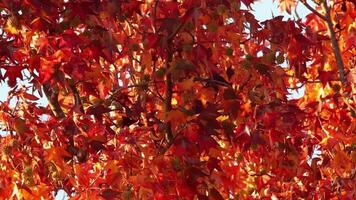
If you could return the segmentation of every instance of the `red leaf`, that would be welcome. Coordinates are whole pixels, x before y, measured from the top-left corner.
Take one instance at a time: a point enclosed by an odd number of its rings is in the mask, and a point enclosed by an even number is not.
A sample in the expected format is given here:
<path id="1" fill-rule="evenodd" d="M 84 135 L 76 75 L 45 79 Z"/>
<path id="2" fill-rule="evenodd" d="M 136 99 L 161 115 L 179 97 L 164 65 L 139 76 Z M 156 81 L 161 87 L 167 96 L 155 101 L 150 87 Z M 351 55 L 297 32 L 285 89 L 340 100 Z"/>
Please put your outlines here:
<path id="1" fill-rule="evenodd" d="M 8 67 L 3 67 L 6 71 L 4 75 L 4 78 L 8 78 L 8 84 L 10 87 L 14 87 L 17 83 L 17 80 L 15 79 L 20 78 L 22 81 L 22 73 L 23 67 L 19 66 L 10 66 Z"/>
<path id="2" fill-rule="evenodd" d="M 27 99 L 29 100 L 36 101 L 39 99 L 39 98 L 31 94 L 24 92 L 26 93 L 22 93 L 22 96 Z"/>
<path id="3" fill-rule="evenodd" d="M 321 83 L 325 86 L 327 82 L 335 80 L 337 80 L 337 72 L 333 71 L 321 71 L 321 70 L 317 73 L 319 74 L 317 78 L 321 81 Z"/>
<path id="4" fill-rule="evenodd" d="M 252 3 L 254 3 L 255 0 L 241 0 L 246 6 L 250 8 Z"/>

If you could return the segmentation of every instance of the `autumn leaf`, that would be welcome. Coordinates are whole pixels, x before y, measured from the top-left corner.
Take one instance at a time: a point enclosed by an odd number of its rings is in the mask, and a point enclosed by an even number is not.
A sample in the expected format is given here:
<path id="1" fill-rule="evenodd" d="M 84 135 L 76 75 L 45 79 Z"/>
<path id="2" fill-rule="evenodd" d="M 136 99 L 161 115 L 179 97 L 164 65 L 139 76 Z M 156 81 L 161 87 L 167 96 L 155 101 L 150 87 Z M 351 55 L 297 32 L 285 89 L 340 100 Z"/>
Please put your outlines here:
<path id="1" fill-rule="evenodd" d="M 6 22 L 5 29 L 6 30 L 12 34 L 17 34 L 19 33 L 18 28 L 19 30 L 19 24 L 18 20 L 15 16 L 11 16 L 11 18 L 10 16 Z"/>
<path id="2" fill-rule="evenodd" d="M 250 4 L 254 3 L 255 0 L 242 0 L 243 3 L 248 7 L 250 7 Z"/>
<path id="3" fill-rule="evenodd" d="M 335 155 L 335 157 L 332 162 L 332 164 L 335 168 L 337 173 L 341 174 L 339 175 L 343 174 L 344 171 L 349 171 L 351 170 L 353 165 L 351 160 L 349 156 L 343 151 L 342 150 L 338 150 Z"/>
<path id="4" fill-rule="evenodd" d="M 146 53 L 142 55 L 141 60 L 141 65 L 146 68 L 151 66 L 152 58 L 150 53 Z"/>
<path id="5" fill-rule="evenodd" d="M 184 123 L 187 119 L 187 116 L 182 112 L 178 110 L 173 110 L 168 113 L 167 114 L 165 118 L 166 121 L 169 122 L 173 123 L 176 127 L 177 126 Z"/>
<path id="6" fill-rule="evenodd" d="M 14 128 L 15 130 L 18 134 L 23 135 L 25 133 L 26 129 L 26 123 L 24 119 L 20 118 L 16 118 L 14 121 Z"/>
<path id="7" fill-rule="evenodd" d="M 14 87 L 16 85 L 17 81 L 16 79 L 18 78 L 22 79 L 22 73 L 23 67 L 19 66 L 10 66 L 5 68 L 6 72 L 5 71 L 4 77 L 8 78 L 8 84 L 10 87 Z"/>
<path id="8" fill-rule="evenodd" d="M 194 77 L 191 78 L 186 80 L 181 83 L 180 84 L 181 88 L 184 90 L 188 90 L 192 89 L 192 88 L 194 84 Z"/>
<path id="9" fill-rule="evenodd" d="M 2 0 L 0 4 L 2 28 L 0 38 L 0 80 L 4 83 L 0 91 L 0 146 L 0 199 L 50 199 L 60 190 L 72 199 L 216 199 L 355 199 L 354 191 L 356 130 L 354 102 L 355 84 L 355 21 L 355 3 L 351 1 L 338 1 L 316 4 L 299 0 L 279 0 L 275 2 L 285 15 L 277 14 L 268 20 L 261 20 L 252 9 L 261 6 L 260 1 L 248 0 L 229 1 L 225 0 L 135 1 L 46 1 L 32 0 L 20 1 Z M 304 6 L 311 14 L 286 19 L 286 15 L 294 13 L 297 5 Z"/>
<path id="10" fill-rule="evenodd" d="M 37 101 L 39 98 L 32 94 L 26 93 L 24 93 L 22 94 L 23 98 L 33 101 Z"/>
<path id="11" fill-rule="evenodd" d="M 278 3 L 280 10 L 285 11 L 289 14 L 291 14 L 292 9 L 294 9 L 296 5 L 297 1 L 295 0 L 278 0 Z"/>
<path id="12" fill-rule="evenodd" d="M 40 74 L 41 82 L 43 82 L 43 83 L 51 79 L 59 66 L 57 66 L 59 62 L 60 63 L 65 58 L 67 59 L 64 52 L 65 51 L 59 50 L 50 56 L 46 58 L 41 58 L 40 64 L 41 66 Z"/>
<path id="13" fill-rule="evenodd" d="M 347 78 L 349 82 L 355 85 L 356 83 L 356 68 L 352 68 L 350 71 L 350 73 L 349 73 Z"/>

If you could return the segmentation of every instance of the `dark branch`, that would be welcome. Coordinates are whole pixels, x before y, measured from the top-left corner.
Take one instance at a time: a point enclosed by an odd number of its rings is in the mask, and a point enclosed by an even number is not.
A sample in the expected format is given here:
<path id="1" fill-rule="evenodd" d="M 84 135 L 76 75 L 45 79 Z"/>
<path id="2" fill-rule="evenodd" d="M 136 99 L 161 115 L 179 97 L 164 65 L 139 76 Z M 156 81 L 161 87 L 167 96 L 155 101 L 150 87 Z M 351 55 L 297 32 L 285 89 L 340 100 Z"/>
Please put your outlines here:
<path id="1" fill-rule="evenodd" d="M 332 47 L 336 61 L 339 74 L 341 82 L 345 85 L 347 84 L 346 76 L 345 75 L 344 64 L 341 55 L 340 50 L 336 36 L 334 29 L 334 28 L 330 13 L 330 9 L 328 5 L 326 0 L 323 0 L 322 4 L 324 11 L 325 9 L 325 14 L 326 22 L 328 27 L 328 31 L 331 39 Z"/>
<path id="2" fill-rule="evenodd" d="M 302 2 L 304 6 L 308 9 L 314 14 L 321 18 L 321 19 L 325 21 L 328 20 L 325 18 L 327 17 L 323 15 L 313 8 L 313 7 L 308 4 L 306 0 L 302 0 L 301 2 Z"/>
<path id="3" fill-rule="evenodd" d="M 47 98 L 51 109 L 56 118 L 58 118 L 60 119 L 65 117 L 65 114 L 62 109 L 59 103 L 58 98 L 59 91 L 57 86 L 53 87 L 51 87 L 50 83 L 46 82 L 48 83 L 43 84 L 43 90 Z"/>
<path id="4" fill-rule="evenodd" d="M 74 96 L 75 103 L 75 107 L 76 106 L 79 108 L 80 112 L 84 113 L 84 109 L 82 103 L 79 93 L 73 80 L 71 79 L 68 80 L 68 81 L 70 89 L 72 92 Z"/>
<path id="5" fill-rule="evenodd" d="M 168 56 L 166 63 L 166 72 L 167 70 L 166 77 L 166 82 L 165 101 L 165 112 L 167 113 L 171 111 L 172 110 L 172 106 L 171 101 L 172 101 L 172 97 L 173 91 L 172 93 L 173 87 L 173 83 L 170 71 L 170 62 L 171 62 L 173 57 L 173 53 L 169 51 Z M 173 138 L 172 127 L 170 122 L 167 122 L 166 127 L 166 139 L 169 145 L 171 143 Z"/>

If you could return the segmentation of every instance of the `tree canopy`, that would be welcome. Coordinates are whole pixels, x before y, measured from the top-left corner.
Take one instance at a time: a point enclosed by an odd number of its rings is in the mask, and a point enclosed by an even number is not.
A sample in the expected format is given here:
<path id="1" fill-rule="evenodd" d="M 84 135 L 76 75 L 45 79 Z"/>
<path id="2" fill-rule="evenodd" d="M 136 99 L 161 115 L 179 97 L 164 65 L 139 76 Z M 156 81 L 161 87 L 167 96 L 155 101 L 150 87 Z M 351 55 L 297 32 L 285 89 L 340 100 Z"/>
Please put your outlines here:
<path id="1" fill-rule="evenodd" d="M 52 199 L 57 190 L 63 190 L 73 199 L 175 199 L 221 200 L 221 199 L 356 199 L 356 113 L 355 109 L 356 91 L 356 2 L 352 0 L 317 0 L 313 2 L 304 0 L 278 0 L 280 9 L 289 13 L 294 12 L 297 4 L 305 6 L 312 12 L 304 19 L 284 19 L 281 15 L 265 21 L 256 20 L 251 9 L 253 0 L 0 0 L 0 80 L 11 88 L 7 100 L 0 103 L 0 119 L 3 133 L 0 139 L 1 156 L 0 165 L 0 199 Z M 305 94 L 299 99 L 288 99 L 289 92 L 305 87 Z M 39 103 L 40 97 L 46 97 L 48 105 Z"/>

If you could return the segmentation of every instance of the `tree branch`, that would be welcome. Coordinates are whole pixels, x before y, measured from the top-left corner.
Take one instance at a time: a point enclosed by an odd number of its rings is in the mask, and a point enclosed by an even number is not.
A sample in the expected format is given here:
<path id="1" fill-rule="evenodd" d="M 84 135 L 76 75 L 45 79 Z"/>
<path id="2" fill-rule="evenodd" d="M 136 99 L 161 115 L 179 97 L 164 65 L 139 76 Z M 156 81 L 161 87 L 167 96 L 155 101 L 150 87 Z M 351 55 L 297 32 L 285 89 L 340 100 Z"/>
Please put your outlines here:
<path id="1" fill-rule="evenodd" d="M 325 21 L 328 20 L 325 18 L 327 17 L 323 15 L 313 8 L 313 7 L 308 4 L 306 0 L 302 0 L 301 2 L 302 2 L 304 6 L 308 9 L 314 14 L 321 18 L 321 19 Z"/>
<path id="2" fill-rule="evenodd" d="M 71 91 L 72 91 L 73 95 L 74 95 L 75 105 L 76 106 L 79 108 L 80 112 L 84 113 L 84 109 L 82 103 L 79 93 L 76 87 L 73 79 L 68 79 L 69 86 Z"/>
<path id="3" fill-rule="evenodd" d="M 153 78 L 154 83 L 153 85 L 156 92 L 160 99 L 164 99 L 162 95 L 160 93 L 158 89 L 156 80 L 156 76 L 154 73 Z M 153 61 L 153 72 L 156 73 L 156 63 L 157 59 L 155 58 Z M 153 94 L 153 91 L 152 92 Z"/>
<path id="4" fill-rule="evenodd" d="M 43 86 L 43 90 L 48 100 L 49 104 L 50 107 L 52 111 L 56 118 L 57 118 L 61 119 L 65 117 L 65 114 L 62 109 L 60 105 L 58 100 L 58 96 L 59 92 L 58 91 L 58 87 L 55 87 L 57 86 L 51 88 L 50 83 L 44 83 Z"/>
<path id="5" fill-rule="evenodd" d="M 165 101 L 165 112 L 167 113 L 171 111 L 172 110 L 172 106 L 171 101 L 172 101 L 172 97 L 173 91 L 172 93 L 173 87 L 173 83 L 170 71 L 170 61 L 171 63 L 173 56 L 173 54 L 169 49 L 168 56 L 166 63 L 166 72 L 167 70 L 166 77 L 166 82 Z M 166 140 L 168 143 L 169 144 L 172 142 L 173 136 L 171 122 L 167 122 L 166 127 Z"/>
<path id="6" fill-rule="evenodd" d="M 327 4 L 327 1 L 325 0 L 322 1 L 322 6 L 325 11 L 325 15 L 326 21 L 328 28 L 328 30 L 331 40 L 333 52 L 335 57 L 338 70 L 340 79 L 343 85 L 346 85 L 347 83 L 346 77 L 345 75 L 344 64 L 341 55 L 340 50 L 334 29 L 333 24 L 330 13 L 330 8 Z"/>

